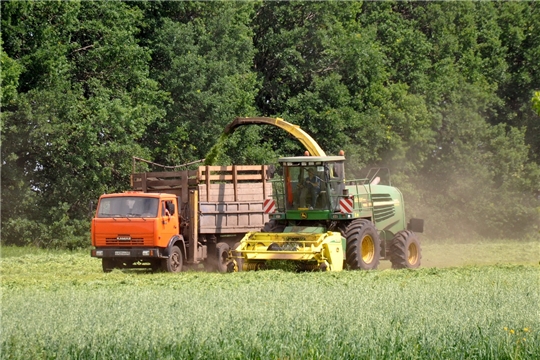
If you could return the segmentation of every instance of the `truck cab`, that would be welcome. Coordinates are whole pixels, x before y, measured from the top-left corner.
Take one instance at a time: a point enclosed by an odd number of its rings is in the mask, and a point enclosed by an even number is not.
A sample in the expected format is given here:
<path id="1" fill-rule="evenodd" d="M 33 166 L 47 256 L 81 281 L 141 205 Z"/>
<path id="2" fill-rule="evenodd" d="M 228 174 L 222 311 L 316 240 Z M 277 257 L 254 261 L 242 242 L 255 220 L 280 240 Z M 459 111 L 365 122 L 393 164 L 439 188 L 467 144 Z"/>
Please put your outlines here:
<path id="1" fill-rule="evenodd" d="M 92 257 L 102 258 L 103 271 L 108 272 L 115 268 L 151 268 L 157 271 L 160 267 L 175 266 L 169 260 L 172 247 L 176 246 L 181 252 L 180 256 L 185 257 L 185 245 L 180 232 L 180 220 L 178 214 L 178 200 L 175 195 L 162 193 L 146 193 L 134 191 L 129 192 L 101 195 L 95 215 L 92 221 L 91 233 L 92 245 L 96 248 L 91 251 Z M 177 265 L 184 259 L 174 259 Z"/>

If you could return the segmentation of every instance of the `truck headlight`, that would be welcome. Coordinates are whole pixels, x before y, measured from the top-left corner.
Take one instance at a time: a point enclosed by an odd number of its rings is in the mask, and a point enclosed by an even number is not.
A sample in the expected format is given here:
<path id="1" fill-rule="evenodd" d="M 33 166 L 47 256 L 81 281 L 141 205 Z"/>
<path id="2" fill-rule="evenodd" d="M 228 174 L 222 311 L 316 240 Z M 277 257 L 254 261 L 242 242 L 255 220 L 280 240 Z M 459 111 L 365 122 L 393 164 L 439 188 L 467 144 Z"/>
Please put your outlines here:
<path id="1" fill-rule="evenodd" d="M 95 252 L 96 257 L 102 257 L 103 255 L 103 250 L 96 250 L 96 254 Z"/>
<path id="2" fill-rule="evenodd" d="M 150 250 L 143 250 L 142 252 L 142 256 L 150 256 Z"/>

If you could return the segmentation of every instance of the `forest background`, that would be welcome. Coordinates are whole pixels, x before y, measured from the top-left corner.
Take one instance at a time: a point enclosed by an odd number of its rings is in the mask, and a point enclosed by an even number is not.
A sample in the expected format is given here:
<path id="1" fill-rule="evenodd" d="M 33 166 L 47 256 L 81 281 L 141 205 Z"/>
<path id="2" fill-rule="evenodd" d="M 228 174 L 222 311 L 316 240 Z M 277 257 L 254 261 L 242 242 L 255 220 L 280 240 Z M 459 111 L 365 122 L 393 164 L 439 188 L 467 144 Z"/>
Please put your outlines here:
<path id="1" fill-rule="evenodd" d="M 431 239 L 512 238 L 521 239 L 539 236 L 540 194 L 540 2 L 365 2 L 355 1 L 295 2 L 261 1 L 187 2 L 159 1 L 1 1 L 1 232 L 3 244 L 73 248 L 89 246 L 90 204 L 102 194 L 129 189 L 133 155 L 171 166 L 204 158 L 219 139 L 225 126 L 238 116 L 279 116 L 309 132 L 328 154 L 346 153 L 348 178 L 360 176 L 373 165 L 390 168 L 394 185 L 403 192 L 408 216 L 426 219 L 425 236 Z M 224 141 L 218 164 L 270 164 L 280 156 L 303 154 L 302 145 L 278 128 L 253 126 L 241 128 Z"/>

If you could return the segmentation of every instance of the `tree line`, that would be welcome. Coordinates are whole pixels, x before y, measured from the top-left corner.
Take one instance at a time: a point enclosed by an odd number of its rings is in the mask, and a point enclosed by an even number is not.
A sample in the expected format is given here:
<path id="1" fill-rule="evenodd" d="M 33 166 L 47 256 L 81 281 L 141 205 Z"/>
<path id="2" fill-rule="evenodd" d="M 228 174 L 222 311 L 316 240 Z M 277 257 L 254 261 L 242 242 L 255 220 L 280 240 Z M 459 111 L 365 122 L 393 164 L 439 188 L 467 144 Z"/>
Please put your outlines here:
<path id="1" fill-rule="evenodd" d="M 128 189 L 133 155 L 171 166 L 204 158 L 219 139 L 225 126 L 238 116 L 279 116 L 309 132 L 329 155 L 345 150 L 349 177 L 360 177 L 365 169 L 383 165 L 391 170 L 393 182 L 404 193 L 408 216 L 425 218 L 428 237 L 524 237 L 539 232 L 540 144 L 540 62 L 540 4 L 533 2 L 283 2 L 279 1 L 205 2 L 143 1 L 133 2 L 51 1 L 1 2 L 1 223 L 3 244 L 32 244 L 49 247 L 83 247 L 89 245 L 89 203 L 105 193 Z M 260 164 L 273 162 L 280 156 L 303 154 L 302 145 L 275 127 L 245 126 L 226 139 L 216 161 L 221 164 Z"/>

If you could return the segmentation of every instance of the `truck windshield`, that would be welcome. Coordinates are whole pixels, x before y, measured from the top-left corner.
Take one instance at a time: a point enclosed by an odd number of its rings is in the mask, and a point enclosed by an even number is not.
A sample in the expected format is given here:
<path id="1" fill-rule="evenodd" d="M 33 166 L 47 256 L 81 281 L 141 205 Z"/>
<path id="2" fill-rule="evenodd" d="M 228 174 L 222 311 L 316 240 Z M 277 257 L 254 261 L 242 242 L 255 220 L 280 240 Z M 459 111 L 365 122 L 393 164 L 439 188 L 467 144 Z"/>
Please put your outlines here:
<path id="1" fill-rule="evenodd" d="M 104 198 L 100 200 L 97 213 L 97 218 L 118 217 L 157 217 L 159 200 L 156 198 L 134 197 L 112 197 L 108 198 Z"/>

